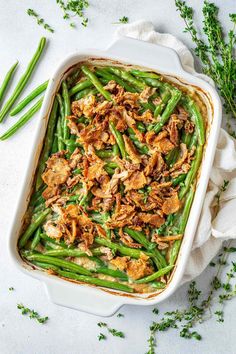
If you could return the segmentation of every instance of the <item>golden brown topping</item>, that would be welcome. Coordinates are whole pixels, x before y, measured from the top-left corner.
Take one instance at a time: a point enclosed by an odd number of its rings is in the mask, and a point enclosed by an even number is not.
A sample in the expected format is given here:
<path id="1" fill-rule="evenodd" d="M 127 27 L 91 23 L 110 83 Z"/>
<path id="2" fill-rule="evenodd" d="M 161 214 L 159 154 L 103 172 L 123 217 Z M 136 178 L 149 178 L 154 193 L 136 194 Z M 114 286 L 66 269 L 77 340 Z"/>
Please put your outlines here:
<path id="1" fill-rule="evenodd" d="M 134 145 L 130 139 L 124 134 L 123 137 L 125 143 L 125 147 L 128 154 L 131 160 L 135 163 L 139 163 L 141 162 L 141 158 L 140 154 L 139 154 L 134 146 Z"/>
<path id="2" fill-rule="evenodd" d="M 52 156 L 47 162 L 47 166 L 46 171 L 42 174 L 42 178 L 45 183 L 46 184 L 51 187 L 55 187 L 65 183 L 70 174 L 70 168 L 68 162 L 68 161 L 63 158 L 59 158 L 56 156 L 52 155 Z"/>
<path id="3" fill-rule="evenodd" d="M 145 175 L 144 176 L 144 172 L 134 171 L 131 176 L 124 181 L 125 189 L 126 192 L 133 189 L 140 189 L 144 187 L 147 183 L 148 181 Z"/>
<path id="4" fill-rule="evenodd" d="M 158 227 L 159 227 L 164 224 L 165 220 L 164 218 L 157 214 L 139 213 L 138 216 L 141 221 L 145 223 L 148 223 L 153 226 Z"/>
<path id="5" fill-rule="evenodd" d="M 163 204 L 162 209 L 163 213 L 167 215 L 177 212 L 180 208 L 181 205 L 177 192 L 176 194 L 166 199 Z"/>

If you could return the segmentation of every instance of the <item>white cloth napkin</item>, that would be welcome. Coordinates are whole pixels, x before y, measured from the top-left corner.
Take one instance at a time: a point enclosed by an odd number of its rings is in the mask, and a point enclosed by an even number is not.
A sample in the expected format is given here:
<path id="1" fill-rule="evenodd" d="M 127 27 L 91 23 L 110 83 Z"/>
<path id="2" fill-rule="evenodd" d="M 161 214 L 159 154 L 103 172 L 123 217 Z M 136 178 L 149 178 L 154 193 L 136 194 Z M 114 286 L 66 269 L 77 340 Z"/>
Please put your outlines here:
<path id="1" fill-rule="evenodd" d="M 224 240 L 236 238 L 236 142 L 225 130 L 221 129 L 214 162 L 202 211 L 192 248 L 191 254 L 188 263 L 182 282 L 183 283 L 192 279 L 198 275 L 206 268 L 210 261 L 217 253 L 221 247 Z M 185 70 L 198 76 L 207 81 L 212 85 L 215 83 L 208 77 L 202 74 L 197 74 L 194 68 L 194 60 L 192 54 L 184 44 L 171 34 L 160 33 L 156 32 L 152 23 L 147 21 L 142 20 L 119 27 L 115 33 L 115 38 L 126 36 L 142 40 L 172 48 L 177 52 Z M 230 182 L 226 191 L 220 195 L 220 211 L 214 219 L 213 207 L 216 203 L 216 195 L 224 180 L 229 180 Z"/>

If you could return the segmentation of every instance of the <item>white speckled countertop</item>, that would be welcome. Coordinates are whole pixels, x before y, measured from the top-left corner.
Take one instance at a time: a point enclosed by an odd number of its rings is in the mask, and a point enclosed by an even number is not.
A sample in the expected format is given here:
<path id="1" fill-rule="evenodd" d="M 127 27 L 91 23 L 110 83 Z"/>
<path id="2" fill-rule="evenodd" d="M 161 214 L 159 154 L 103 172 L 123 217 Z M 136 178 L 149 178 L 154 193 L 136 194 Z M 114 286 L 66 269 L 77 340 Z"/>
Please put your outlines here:
<path id="1" fill-rule="evenodd" d="M 122 354 L 144 354 L 147 350 L 148 327 L 156 317 L 152 312 L 152 308 L 146 307 L 125 306 L 120 310 L 126 316 L 122 318 L 113 317 L 105 320 L 110 326 L 125 332 L 126 338 L 122 339 L 109 336 L 109 340 L 99 342 L 97 336 L 101 331 L 96 323 L 104 319 L 54 305 L 49 300 L 41 283 L 19 272 L 12 264 L 6 251 L 9 234 L 9 227 L 15 207 L 14 201 L 23 181 L 32 146 L 35 117 L 23 130 L 8 141 L 0 144 L 0 321 L 0 354 L 7 354 Z M 20 74 L 34 51 L 41 36 L 45 35 L 50 39 L 47 51 L 27 89 L 29 91 L 48 78 L 57 63 L 67 54 L 81 48 L 89 47 L 104 48 L 111 42 L 115 26 L 111 23 L 126 15 L 132 21 L 139 19 L 151 20 L 159 31 L 173 33 L 191 47 L 190 36 L 182 33 L 183 23 L 175 9 L 174 0 L 105 0 L 90 0 L 91 5 L 87 12 L 90 23 L 86 29 L 79 27 L 73 31 L 61 17 L 60 9 L 55 5 L 55 1 L 43 0 L 39 1 L 33 0 L 18 1 L 10 0 L 0 0 L 0 80 L 11 65 L 19 58 L 20 64 L 16 77 Z M 158 339 L 157 354 L 182 354 L 191 352 L 193 354 L 236 354 L 235 342 L 236 330 L 235 324 L 236 300 L 232 300 L 226 307 L 224 324 L 220 324 L 213 319 L 204 323 L 198 330 L 203 336 L 203 340 L 199 342 L 181 339 L 175 330 L 159 334 Z M 183 286 L 166 302 L 158 306 L 161 312 L 178 308 L 187 303 L 186 293 L 187 286 Z M 15 305 L 20 302 L 44 315 L 48 315 L 50 319 L 47 324 L 42 325 L 22 316 Z M 34 8 L 50 24 L 56 29 L 52 35 L 36 25 L 35 21 L 26 14 L 26 8 Z M 235 0 L 215 0 L 221 9 L 220 16 L 227 29 L 230 25 L 226 13 L 235 12 Z M 198 281 L 204 293 L 208 290 L 213 269 L 208 269 L 199 277 Z M 203 0 L 188 0 L 197 11 L 199 22 L 201 18 L 200 10 Z M 13 123 L 15 118 L 8 118 L 7 122 L 0 126 L 0 133 Z M 9 291 L 8 287 L 14 287 L 15 291 Z"/>

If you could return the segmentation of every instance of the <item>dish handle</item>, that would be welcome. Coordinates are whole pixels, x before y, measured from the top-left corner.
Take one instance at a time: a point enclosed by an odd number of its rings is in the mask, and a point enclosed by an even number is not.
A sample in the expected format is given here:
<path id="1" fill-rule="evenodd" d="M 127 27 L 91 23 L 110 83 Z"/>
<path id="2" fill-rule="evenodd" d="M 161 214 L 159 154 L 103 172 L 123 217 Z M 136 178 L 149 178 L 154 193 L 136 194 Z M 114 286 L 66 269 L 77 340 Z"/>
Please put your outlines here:
<path id="1" fill-rule="evenodd" d="M 114 294 L 110 294 L 107 292 L 102 293 L 100 289 L 96 289 L 96 288 L 85 285 L 72 283 L 59 279 L 47 279 L 44 283 L 46 290 L 51 301 L 56 304 L 81 311 L 99 316 L 110 317 L 125 303 L 122 301 L 120 296 L 115 297 Z"/>
<path id="2" fill-rule="evenodd" d="M 154 44 L 149 42 L 124 36 L 113 42 L 111 44 L 106 50 L 109 54 L 121 58 L 123 53 L 126 60 L 130 60 L 131 63 L 134 59 L 138 58 L 140 65 L 144 65 L 141 63 L 145 63 L 145 66 L 158 66 L 159 70 L 165 72 L 173 72 L 173 69 L 180 71 L 184 71 L 181 64 L 179 57 L 175 50 L 158 44 Z"/>

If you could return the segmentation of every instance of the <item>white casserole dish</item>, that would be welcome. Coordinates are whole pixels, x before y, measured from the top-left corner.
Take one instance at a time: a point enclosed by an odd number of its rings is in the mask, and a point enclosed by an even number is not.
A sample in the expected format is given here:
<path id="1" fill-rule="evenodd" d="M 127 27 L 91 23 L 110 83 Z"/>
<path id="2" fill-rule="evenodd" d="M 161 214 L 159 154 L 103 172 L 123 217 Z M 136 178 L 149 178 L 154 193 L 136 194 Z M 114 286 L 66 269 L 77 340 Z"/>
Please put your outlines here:
<path id="1" fill-rule="evenodd" d="M 17 210 L 13 219 L 9 243 L 9 249 L 12 260 L 16 266 L 27 274 L 41 280 L 45 285 L 52 302 L 68 307 L 102 316 L 109 316 L 113 314 L 124 304 L 141 305 L 151 305 L 156 304 L 164 300 L 172 294 L 180 284 L 187 262 L 204 199 L 215 152 L 222 116 L 220 99 L 215 89 L 206 82 L 197 77 L 184 71 L 176 52 L 168 48 L 129 38 L 123 38 L 113 43 L 106 51 L 86 50 L 68 56 L 58 67 L 50 80 L 40 114 L 40 118 L 36 127 L 35 145 L 28 163 L 28 173 L 22 185 L 20 196 L 17 202 Z M 193 203 L 175 269 L 171 281 L 163 291 L 149 294 L 128 294 L 117 291 L 96 287 L 86 284 L 80 284 L 67 281 L 33 268 L 22 260 L 17 249 L 17 243 L 30 196 L 35 171 L 37 166 L 40 153 L 54 96 L 64 75 L 75 65 L 89 58 L 104 58 L 153 70 L 183 85 L 187 84 L 198 90 L 208 109 L 208 129 L 206 146 L 201 168 L 203 172 L 199 177 Z"/>

